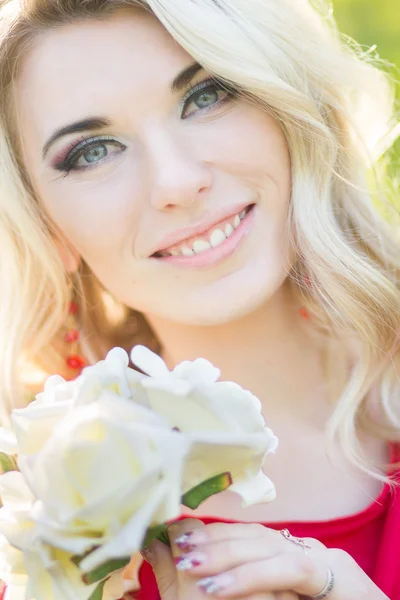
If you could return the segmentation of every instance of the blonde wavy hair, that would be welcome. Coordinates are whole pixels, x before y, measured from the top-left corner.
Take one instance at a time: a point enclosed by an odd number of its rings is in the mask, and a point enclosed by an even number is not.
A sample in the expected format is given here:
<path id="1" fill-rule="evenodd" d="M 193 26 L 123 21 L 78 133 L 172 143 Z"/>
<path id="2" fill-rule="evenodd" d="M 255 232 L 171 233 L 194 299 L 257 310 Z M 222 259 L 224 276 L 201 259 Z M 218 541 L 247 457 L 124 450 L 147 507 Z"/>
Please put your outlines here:
<path id="1" fill-rule="evenodd" d="M 0 16 L 0 370 L 3 417 L 6 421 L 11 407 L 25 403 L 35 389 L 30 377 L 33 366 L 44 374 L 65 373 L 65 349 L 62 333 L 71 294 L 79 294 L 81 307 L 80 320 L 87 360 L 99 360 L 114 344 L 129 348 L 137 341 L 158 349 L 157 341 L 142 315 L 118 303 L 101 285 L 83 261 L 78 272 L 68 277 L 54 243 L 57 231 L 42 212 L 18 152 L 18 129 L 13 111 L 14 84 L 26 52 L 35 38 L 47 29 L 84 19 L 107 19 L 116 9 L 134 7 L 151 11 L 180 45 L 205 69 L 240 89 L 243 97 L 273 114 L 283 128 L 291 154 L 293 188 L 288 226 L 297 258 L 288 279 L 312 316 L 311 324 L 328 339 L 344 339 L 342 357 L 330 357 L 336 361 L 343 357 L 346 375 L 328 430 L 328 440 L 337 436 L 350 462 L 384 480 L 383 465 L 371 465 L 362 453 L 358 434 L 363 428 L 388 441 L 400 440 L 400 383 L 398 378 L 400 318 L 400 248 L 396 212 L 383 187 L 374 186 L 380 193 L 372 193 L 367 177 L 377 167 L 379 155 L 391 137 L 393 98 L 389 79 L 377 65 L 379 59 L 338 34 L 330 8 L 322 1 L 284 0 L 2 0 Z M 373 387 L 379 389 L 378 412 L 371 411 L 366 399 Z M 358 358 L 348 368 L 350 356 Z"/>

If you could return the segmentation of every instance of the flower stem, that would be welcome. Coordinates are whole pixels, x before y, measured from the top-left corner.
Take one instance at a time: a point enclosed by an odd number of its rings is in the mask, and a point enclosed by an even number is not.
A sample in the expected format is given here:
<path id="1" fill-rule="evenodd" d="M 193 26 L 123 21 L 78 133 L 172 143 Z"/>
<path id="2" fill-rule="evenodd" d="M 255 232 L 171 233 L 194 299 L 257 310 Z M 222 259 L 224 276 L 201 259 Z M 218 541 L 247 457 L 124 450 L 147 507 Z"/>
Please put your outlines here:
<path id="1" fill-rule="evenodd" d="M 107 562 L 93 570 L 89 572 L 84 574 L 82 578 L 83 582 L 88 585 L 95 583 L 95 582 L 104 580 L 107 576 L 114 572 L 123 568 L 129 564 L 131 558 L 123 558 L 121 559 L 114 559 Z"/>
<path id="2" fill-rule="evenodd" d="M 182 498 L 182 504 L 191 509 L 195 509 L 208 498 L 229 488 L 232 484 L 232 478 L 230 473 L 226 472 L 213 477 L 205 481 L 188 491 Z"/>
<path id="3" fill-rule="evenodd" d="M 105 584 L 107 580 L 105 580 L 99 583 L 99 584 L 91 595 L 89 599 L 87 600 L 102 600 L 103 595 L 103 591 Z"/>
<path id="4" fill-rule="evenodd" d="M 156 526 L 149 529 L 143 542 L 142 547 L 148 547 L 153 540 L 157 539 L 169 546 L 169 539 L 166 524 L 161 524 L 163 525 Z"/>

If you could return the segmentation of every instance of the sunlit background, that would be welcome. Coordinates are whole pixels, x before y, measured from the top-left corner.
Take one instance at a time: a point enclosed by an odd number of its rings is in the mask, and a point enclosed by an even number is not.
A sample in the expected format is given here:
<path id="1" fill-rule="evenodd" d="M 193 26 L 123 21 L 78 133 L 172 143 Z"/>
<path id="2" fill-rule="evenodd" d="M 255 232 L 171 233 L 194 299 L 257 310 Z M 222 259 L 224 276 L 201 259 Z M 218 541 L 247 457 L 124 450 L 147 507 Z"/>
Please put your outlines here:
<path id="1" fill-rule="evenodd" d="M 341 31 L 349 35 L 364 46 L 377 46 L 377 50 L 381 58 L 393 64 L 400 70 L 400 0 L 332 0 L 335 16 Z M 393 149 L 389 154 L 391 175 L 395 177 L 396 181 L 400 183 L 400 140 L 399 138 Z M 393 71 L 393 76 L 397 81 L 397 95 L 400 102 L 400 72 Z"/>

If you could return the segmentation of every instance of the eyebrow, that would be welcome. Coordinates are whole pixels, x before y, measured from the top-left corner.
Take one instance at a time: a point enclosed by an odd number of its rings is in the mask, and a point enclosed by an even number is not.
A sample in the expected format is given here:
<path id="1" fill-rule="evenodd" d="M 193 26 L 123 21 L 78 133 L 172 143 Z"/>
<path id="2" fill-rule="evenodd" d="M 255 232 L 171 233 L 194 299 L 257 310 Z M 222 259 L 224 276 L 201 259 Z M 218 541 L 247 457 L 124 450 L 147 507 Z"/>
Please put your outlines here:
<path id="1" fill-rule="evenodd" d="M 172 92 L 175 93 L 182 91 L 191 81 L 198 72 L 204 68 L 198 62 L 194 62 L 187 67 L 178 74 L 174 79 L 172 83 L 171 88 Z"/>
<path id="2" fill-rule="evenodd" d="M 51 146 L 59 139 L 64 136 L 75 133 L 86 131 L 100 130 L 108 127 L 112 124 L 111 120 L 106 117 L 91 117 L 68 125 L 54 131 L 43 147 L 42 156 L 45 158 Z M 176 93 L 182 91 L 191 81 L 198 72 L 204 68 L 199 63 L 194 62 L 180 72 L 172 81 L 171 88 L 172 93 Z"/>
<path id="3" fill-rule="evenodd" d="M 108 118 L 104 117 L 93 117 L 65 126 L 55 131 L 50 137 L 44 145 L 42 154 L 44 159 L 45 158 L 52 144 L 54 144 L 56 140 L 66 135 L 79 132 L 103 129 L 110 126 L 111 122 Z"/>

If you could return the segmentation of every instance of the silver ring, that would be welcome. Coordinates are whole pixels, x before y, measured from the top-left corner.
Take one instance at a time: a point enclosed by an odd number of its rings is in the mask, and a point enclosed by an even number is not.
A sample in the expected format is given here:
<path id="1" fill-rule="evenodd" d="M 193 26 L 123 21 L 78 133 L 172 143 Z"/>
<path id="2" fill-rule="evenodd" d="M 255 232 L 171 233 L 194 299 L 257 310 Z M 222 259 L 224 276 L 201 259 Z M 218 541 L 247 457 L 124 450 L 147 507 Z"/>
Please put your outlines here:
<path id="1" fill-rule="evenodd" d="M 318 594 L 310 597 L 314 600 L 321 600 L 327 597 L 333 589 L 335 581 L 335 577 L 333 571 L 330 569 L 328 569 L 328 579 L 324 589 Z"/>
<path id="2" fill-rule="evenodd" d="M 310 547 L 303 539 L 299 538 L 297 538 L 291 535 L 288 529 L 284 529 L 279 532 L 284 538 L 293 543 L 299 546 L 301 546 L 305 554 L 307 555 L 307 549 L 311 549 L 311 545 Z"/>

